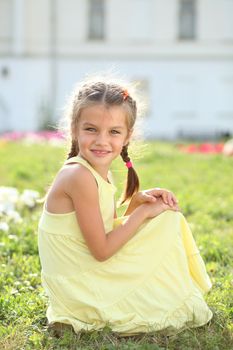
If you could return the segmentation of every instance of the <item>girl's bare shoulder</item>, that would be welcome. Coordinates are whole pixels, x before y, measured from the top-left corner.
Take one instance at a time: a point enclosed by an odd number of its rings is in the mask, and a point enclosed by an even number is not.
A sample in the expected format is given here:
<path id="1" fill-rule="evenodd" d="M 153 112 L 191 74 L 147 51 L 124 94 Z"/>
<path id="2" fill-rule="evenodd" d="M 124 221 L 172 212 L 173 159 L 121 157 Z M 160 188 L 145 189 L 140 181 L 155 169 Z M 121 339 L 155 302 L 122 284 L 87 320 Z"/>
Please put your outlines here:
<path id="1" fill-rule="evenodd" d="M 94 177 L 90 170 L 88 169 L 84 166 L 80 164 L 76 163 L 71 163 L 73 164 L 66 165 L 61 168 L 58 174 L 58 176 L 63 183 L 66 189 L 69 191 L 69 190 L 73 192 L 77 187 L 79 188 L 91 186 L 95 185 L 96 187 L 96 182 Z"/>
<path id="2" fill-rule="evenodd" d="M 97 192 L 95 181 L 93 176 L 89 170 L 83 166 L 79 166 L 79 164 L 72 164 L 72 165 L 63 167 L 59 170 L 49 191 L 47 197 L 47 211 L 55 213 L 64 213 L 69 212 L 75 210 L 75 205 L 81 196 L 82 201 L 88 196 L 89 200 L 92 194 Z"/>

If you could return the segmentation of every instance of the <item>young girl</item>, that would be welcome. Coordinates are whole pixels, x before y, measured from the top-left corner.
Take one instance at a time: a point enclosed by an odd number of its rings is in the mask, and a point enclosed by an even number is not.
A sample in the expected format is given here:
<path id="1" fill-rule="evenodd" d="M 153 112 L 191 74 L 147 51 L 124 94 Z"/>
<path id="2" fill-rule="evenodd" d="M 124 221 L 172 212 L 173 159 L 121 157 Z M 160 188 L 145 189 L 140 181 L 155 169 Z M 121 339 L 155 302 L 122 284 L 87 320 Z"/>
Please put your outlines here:
<path id="1" fill-rule="evenodd" d="M 45 206 L 39 224 L 39 251 L 42 268 L 42 284 L 49 298 L 47 317 L 50 325 L 71 325 L 76 333 L 81 330 L 98 330 L 108 325 L 112 330 L 122 335 L 129 335 L 166 329 L 170 332 L 189 327 L 203 326 L 211 319 L 212 313 L 205 302 L 203 296 L 211 287 L 211 283 L 187 222 L 179 210 L 176 198 L 170 191 L 158 188 L 140 192 L 138 178 L 128 154 L 128 147 L 137 115 L 137 105 L 131 93 L 122 86 L 114 82 L 103 81 L 87 81 L 73 94 L 68 115 L 70 124 L 71 148 L 66 161 L 58 173 L 47 195 Z M 114 202 L 115 186 L 110 182 L 109 171 L 111 162 L 120 155 L 128 170 L 128 179 L 123 201 L 129 201 L 125 216 L 117 219 Z"/>

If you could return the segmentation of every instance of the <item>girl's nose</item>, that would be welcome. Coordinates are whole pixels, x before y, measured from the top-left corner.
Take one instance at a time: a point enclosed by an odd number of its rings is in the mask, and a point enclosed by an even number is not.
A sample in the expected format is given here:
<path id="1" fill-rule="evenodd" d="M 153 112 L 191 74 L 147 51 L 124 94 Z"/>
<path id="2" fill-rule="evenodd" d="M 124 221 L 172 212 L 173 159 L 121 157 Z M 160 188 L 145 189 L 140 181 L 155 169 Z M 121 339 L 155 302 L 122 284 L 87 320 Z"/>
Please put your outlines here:
<path id="1" fill-rule="evenodd" d="M 108 141 L 108 139 L 105 133 L 99 133 L 97 136 L 96 140 L 96 144 L 101 145 L 106 144 Z"/>

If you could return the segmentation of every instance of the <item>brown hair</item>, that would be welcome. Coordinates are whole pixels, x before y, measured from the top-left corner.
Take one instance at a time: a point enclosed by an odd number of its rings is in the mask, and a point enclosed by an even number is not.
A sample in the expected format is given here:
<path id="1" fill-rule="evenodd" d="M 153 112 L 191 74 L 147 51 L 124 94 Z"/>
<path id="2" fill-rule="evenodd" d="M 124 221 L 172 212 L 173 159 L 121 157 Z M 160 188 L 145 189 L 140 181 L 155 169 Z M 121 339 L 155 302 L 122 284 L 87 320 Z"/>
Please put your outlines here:
<path id="1" fill-rule="evenodd" d="M 99 80 L 95 81 L 92 80 L 84 83 L 80 87 L 74 90 L 74 92 L 69 101 L 66 115 L 69 119 L 70 129 L 69 131 L 71 139 L 71 143 L 70 150 L 68 154 L 68 159 L 72 157 L 77 156 L 79 152 L 78 141 L 75 136 L 76 127 L 82 111 L 85 108 L 97 104 L 104 104 L 107 108 L 113 106 L 121 106 L 125 109 L 127 118 L 126 120 L 129 131 L 133 129 L 137 115 L 137 107 L 136 102 L 126 88 L 115 82 L 107 82 Z M 139 181 L 135 168 L 131 167 L 128 170 L 128 174 L 126 186 L 121 200 L 121 204 L 131 198 L 139 189 Z M 130 161 L 128 153 L 128 145 L 122 147 L 121 156 L 125 163 Z"/>

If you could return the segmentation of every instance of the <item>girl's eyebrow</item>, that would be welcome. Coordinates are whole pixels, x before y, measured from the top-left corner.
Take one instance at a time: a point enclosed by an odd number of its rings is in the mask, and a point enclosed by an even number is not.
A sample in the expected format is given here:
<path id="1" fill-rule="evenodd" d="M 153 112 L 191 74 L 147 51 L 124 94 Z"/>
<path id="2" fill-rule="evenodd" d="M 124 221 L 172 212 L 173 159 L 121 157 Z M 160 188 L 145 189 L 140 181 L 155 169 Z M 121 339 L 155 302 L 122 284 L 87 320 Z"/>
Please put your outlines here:
<path id="1" fill-rule="evenodd" d="M 110 128 L 117 129 L 123 129 L 125 127 L 121 126 L 113 126 Z"/>
<path id="2" fill-rule="evenodd" d="M 87 122 L 86 122 L 82 125 L 85 126 L 90 126 L 99 127 L 97 125 Z M 121 126 L 112 126 L 109 128 L 116 129 L 122 129 L 125 127 Z"/>
<path id="3" fill-rule="evenodd" d="M 82 124 L 84 125 L 82 126 L 95 126 L 96 128 L 96 125 L 88 122 L 86 122 Z"/>

